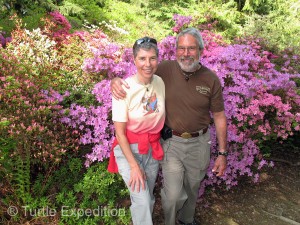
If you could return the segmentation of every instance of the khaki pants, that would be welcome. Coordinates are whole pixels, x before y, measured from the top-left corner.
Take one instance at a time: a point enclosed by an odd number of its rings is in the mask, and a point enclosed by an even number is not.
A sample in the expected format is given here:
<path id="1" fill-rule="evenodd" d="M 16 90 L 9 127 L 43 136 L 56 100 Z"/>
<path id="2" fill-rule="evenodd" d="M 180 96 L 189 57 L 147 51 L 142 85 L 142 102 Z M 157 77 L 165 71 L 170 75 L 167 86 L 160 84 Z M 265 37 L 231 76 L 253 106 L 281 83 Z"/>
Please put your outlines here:
<path id="1" fill-rule="evenodd" d="M 210 133 L 209 131 L 204 134 L 194 138 L 185 139 L 180 137 L 174 136 L 162 142 L 165 155 L 163 160 L 160 161 L 162 168 L 164 188 L 161 190 L 162 206 L 164 211 L 165 225 L 176 225 L 176 215 L 181 222 L 189 223 L 193 222 L 200 183 L 204 177 L 210 161 Z"/>

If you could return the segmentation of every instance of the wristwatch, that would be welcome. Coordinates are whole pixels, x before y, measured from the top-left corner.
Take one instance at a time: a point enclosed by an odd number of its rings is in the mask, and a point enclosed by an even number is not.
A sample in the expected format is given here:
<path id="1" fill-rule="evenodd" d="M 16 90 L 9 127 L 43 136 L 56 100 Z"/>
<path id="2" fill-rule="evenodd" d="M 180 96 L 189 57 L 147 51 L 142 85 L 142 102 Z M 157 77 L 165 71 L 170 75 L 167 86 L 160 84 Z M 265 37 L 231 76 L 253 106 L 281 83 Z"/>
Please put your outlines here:
<path id="1" fill-rule="evenodd" d="M 223 152 L 218 151 L 218 156 L 221 155 L 227 157 L 228 155 L 228 151 L 221 151 Z"/>

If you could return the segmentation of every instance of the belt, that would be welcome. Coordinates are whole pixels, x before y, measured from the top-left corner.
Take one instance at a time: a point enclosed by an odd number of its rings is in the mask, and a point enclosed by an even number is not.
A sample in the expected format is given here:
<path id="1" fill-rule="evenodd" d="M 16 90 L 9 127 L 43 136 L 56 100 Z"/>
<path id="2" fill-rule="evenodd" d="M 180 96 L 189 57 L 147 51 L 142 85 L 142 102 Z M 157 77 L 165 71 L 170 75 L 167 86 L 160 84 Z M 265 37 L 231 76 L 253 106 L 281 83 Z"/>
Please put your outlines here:
<path id="1" fill-rule="evenodd" d="M 176 131 L 172 130 L 172 134 L 176 136 L 182 137 L 182 138 L 186 139 L 194 137 L 198 137 L 200 134 L 202 130 L 202 134 L 204 134 L 208 131 L 208 127 L 207 127 L 203 129 L 198 132 L 187 133 L 189 132 L 180 133 Z"/>

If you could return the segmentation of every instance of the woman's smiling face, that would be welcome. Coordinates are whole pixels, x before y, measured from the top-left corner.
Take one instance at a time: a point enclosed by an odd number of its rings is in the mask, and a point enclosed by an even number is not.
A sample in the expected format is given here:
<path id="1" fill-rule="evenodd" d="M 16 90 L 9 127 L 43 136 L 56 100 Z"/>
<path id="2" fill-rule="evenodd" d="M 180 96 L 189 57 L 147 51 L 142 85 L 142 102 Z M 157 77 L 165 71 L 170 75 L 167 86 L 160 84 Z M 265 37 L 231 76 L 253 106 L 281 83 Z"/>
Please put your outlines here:
<path id="1" fill-rule="evenodd" d="M 137 70 L 138 77 L 140 82 L 142 82 L 145 84 L 149 83 L 150 82 L 153 75 L 156 71 L 158 66 L 158 57 L 157 57 L 155 49 L 152 48 L 148 50 L 140 49 L 137 54 L 138 55 L 134 58 L 134 62 L 136 66 Z"/>

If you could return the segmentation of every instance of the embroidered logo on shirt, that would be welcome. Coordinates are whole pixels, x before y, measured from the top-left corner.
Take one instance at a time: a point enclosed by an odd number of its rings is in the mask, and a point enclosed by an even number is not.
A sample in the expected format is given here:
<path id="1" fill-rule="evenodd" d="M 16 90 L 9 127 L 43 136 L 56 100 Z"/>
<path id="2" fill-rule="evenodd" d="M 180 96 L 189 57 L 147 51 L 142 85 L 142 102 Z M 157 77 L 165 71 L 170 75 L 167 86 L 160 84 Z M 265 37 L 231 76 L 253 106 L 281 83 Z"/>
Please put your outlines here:
<path id="1" fill-rule="evenodd" d="M 144 107 L 143 105 L 144 110 L 148 111 L 147 112 L 145 115 L 151 114 L 152 113 L 157 112 L 159 111 L 157 107 L 157 100 L 156 93 L 153 93 L 153 95 L 149 97 L 143 97 L 142 99 L 142 103 L 144 103 Z"/>
<path id="2" fill-rule="evenodd" d="M 196 91 L 197 91 L 202 94 L 205 94 L 210 93 L 210 88 L 209 87 L 201 86 L 196 86 Z"/>

